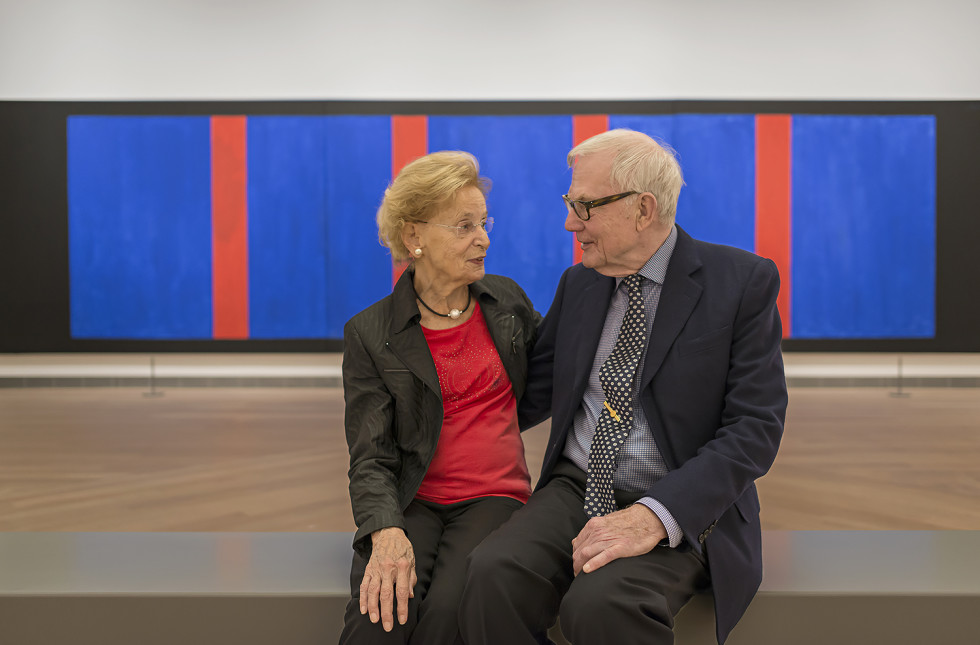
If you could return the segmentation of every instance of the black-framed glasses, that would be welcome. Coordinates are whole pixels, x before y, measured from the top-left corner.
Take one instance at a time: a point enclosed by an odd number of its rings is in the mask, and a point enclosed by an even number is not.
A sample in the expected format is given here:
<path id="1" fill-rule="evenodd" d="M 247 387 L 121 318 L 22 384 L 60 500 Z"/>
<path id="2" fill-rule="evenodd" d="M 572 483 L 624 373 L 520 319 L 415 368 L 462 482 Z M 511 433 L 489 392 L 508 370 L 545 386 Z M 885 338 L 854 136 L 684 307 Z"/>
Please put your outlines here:
<path id="1" fill-rule="evenodd" d="M 567 208 L 571 211 L 575 212 L 576 216 L 583 221 L 588 221 L 591 217 L 591 209 L 618 201 L 624 198 L 636 194 L 640 194 L 635 191 L 629 191 L 588 201 L 580 200 L 571 200 L 567 194 L 562 196 Z"/>
<path id="2" fill-rule="evenodd" d="M 465 222 L 461 225 L 457 226 L 447 225 L 429 222 L 425 222 L 433 225 L 449 229 L 454 229 L 458 238 L 466 238 L 476 234 L 477 230 L 482 228 L 482 230 L 489 234 L 493 230 L 494 221 L 493 217 L 489 217 L 479 224 L 469 221 Z"/>

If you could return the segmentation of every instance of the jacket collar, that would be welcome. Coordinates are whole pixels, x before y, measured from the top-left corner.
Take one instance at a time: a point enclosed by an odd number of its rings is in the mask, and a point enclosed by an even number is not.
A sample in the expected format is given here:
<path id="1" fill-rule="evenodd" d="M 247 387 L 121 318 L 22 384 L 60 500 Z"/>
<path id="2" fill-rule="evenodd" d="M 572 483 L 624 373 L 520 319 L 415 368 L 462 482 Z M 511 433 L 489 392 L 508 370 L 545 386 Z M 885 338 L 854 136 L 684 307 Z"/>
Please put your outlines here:
<path id="1" fill-rule="evenodd" d="M 401 361 L 433 391 L 441 395 L 441 391 L 437 371 L 420 324 L 421 315 L 416 302 L 417 295 L 413 285 L 414 267 L 410 265 L 396 283 L 391 296 L 391 324 L 388 342 L 390 348 Z M 505 367 L 510 368 L 510 357 L 506 352 L 507 345 L 505 341 L 509 336 L 501 330 L 495 316 L 487 314 L 500 311 L 496 305 L 500 299 L 483 279 L 470 285 L 471 292 L 480 300 L 486 322 Z M 523 376 L 508 368 L 508 373 L 513 383 L 520 376 L 520 389 L 523 390 Z"/>
<path id="2" fill-rule="evenodd" d="M 410 264 L 405 270 L 395 285 L 392 292 L 392 299 L 391 334 L 396 334 L 404 330 L 409 326 L 418 322 L 421 317 L 416 301 L 417 297 L 413 281 L 415 271 L 414 266 Z M 483 304 L 490 300 L 499 302 L 499 295 L 481 279 L 471 284 L 470 289 L 473 295 Z"/>
<path id="3" fill-rule="evenodd" d="M 413 282 L 414 272 L 414 266 L 410 264 L 403 272 L 393 289 L 392 295 L 391 334 L 396 334 L 404 330 L 411 324 L 418 321 L 421 316 L 416 301 L 417 295 L 415 291 Z"/>
<path id="4" fill-rule="evenodd" d="M 416 293 L 413 285 L 414 267 L 409 265 L 396 283 L 391 296 L 391 322 L 390 333 L 387 344 L 391 350 L 405 365 L 412 372 L 435 393 L 440 394 L 438 375 L 420 324 L 421 315 L 416 302 Z"/>

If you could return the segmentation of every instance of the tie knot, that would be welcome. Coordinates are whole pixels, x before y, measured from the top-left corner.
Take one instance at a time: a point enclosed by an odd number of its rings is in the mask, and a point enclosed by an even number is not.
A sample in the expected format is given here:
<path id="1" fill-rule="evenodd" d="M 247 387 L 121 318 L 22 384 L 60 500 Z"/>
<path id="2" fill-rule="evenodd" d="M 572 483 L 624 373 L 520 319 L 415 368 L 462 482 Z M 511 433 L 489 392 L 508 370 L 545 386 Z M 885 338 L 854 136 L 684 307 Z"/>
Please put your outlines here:
<path id="1" fill-rule="evenodd" d="M 643 278 L 640 274 L 633 274 L 623 278 L 626 285 L 628 292 L 634 292 L 639 290 L 641 282 Z"/>

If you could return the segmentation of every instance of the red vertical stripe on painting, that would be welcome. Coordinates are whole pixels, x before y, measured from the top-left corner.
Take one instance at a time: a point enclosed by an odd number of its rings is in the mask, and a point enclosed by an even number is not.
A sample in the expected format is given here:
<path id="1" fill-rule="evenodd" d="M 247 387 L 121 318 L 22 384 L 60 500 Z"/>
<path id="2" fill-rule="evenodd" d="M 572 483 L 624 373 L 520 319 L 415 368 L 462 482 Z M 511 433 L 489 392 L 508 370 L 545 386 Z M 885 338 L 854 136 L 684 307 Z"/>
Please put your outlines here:
<path id="1" fill-rule="evenodd" d="M 211 119 L 212 254 L 213 338 L 218 339 L 244 339 L 249 337 L 248 302 L 248 257 L 246 141 L 246 116 L 216 116 Z"/>
<path id="2" fill-rule="evenodd" d="M 791 271 L 791 115 L 756 115 L 756 201 L 755 250 L 758 255 L 772 259 L 780 270 L 781 286 L 777 301 L 781 317 L 784 338 L 790 335 Z"/>
<path id="3" fill-rule="evenodd" d="M 392 115 L 391 120 L 392 160 L 392 178 L 396 177 L 403 167 L 412 161 L 428 153 L 427 126 L 427 116 L 423 115 L 409 116 Z M 399 278 L 409 264 L 408 260 L 403 262 L 393 262 L 392 273 L 392 284 L 396 283 Z"/>
<path id="4" fill-rule="evenodd" d="M 573 146 L 577 145 L 582 142 L 591 137 L 609 130 L 609 119 L 608 115 L 573 115 Z M 581 261 L 582 251 L 580 246 L 573 236 L 573 263 L 578 263 Z"/>

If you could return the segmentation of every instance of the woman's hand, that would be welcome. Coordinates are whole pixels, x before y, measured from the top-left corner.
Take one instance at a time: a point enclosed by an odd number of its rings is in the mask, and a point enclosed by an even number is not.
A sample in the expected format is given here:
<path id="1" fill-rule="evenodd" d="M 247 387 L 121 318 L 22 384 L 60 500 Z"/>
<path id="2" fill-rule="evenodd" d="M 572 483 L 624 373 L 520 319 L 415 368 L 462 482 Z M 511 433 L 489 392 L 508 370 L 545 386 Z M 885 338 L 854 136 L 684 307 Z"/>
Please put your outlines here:
<path id="1" fill-rule="evenodd" d="M 359 600 L 361 614 L 370 614 L 371 622 L 376 623 L 380 620 L 385 631 L 390 631 L 394 628 L 393 617 L 393 606 L 397 611 L 398 623 L 404 625 L 408 619 L 408 599 L 414 596 L 414 587 L 417 581 L 414 553 L 411 543 L 401 528 L 391 527 L 376 531 L 371 534 L 372 544 L 372 553 L 360 585 Z"/>

